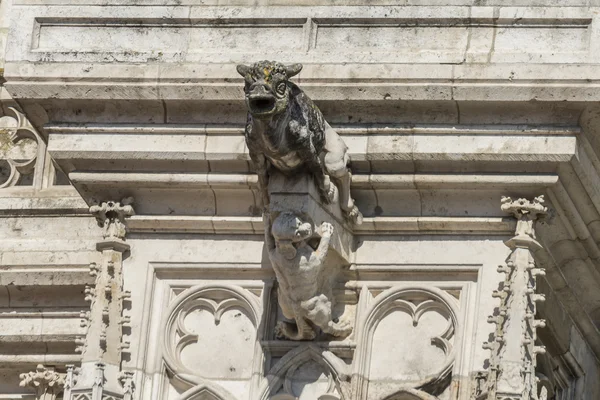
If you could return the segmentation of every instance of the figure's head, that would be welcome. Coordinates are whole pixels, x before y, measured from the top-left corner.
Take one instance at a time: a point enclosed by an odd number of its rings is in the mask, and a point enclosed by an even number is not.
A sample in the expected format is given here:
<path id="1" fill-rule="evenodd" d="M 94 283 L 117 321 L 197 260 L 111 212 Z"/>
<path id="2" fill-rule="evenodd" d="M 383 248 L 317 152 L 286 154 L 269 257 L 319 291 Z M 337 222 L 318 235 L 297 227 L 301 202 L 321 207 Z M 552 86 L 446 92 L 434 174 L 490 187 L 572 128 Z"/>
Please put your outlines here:
<path id="1" fill-rule="evenodd" d="M 289 78 L 298 74 L 302 68 L 302 64 L 294 64 L 287 66 L 277 62 L 271 61 L 260 61 L 250 66 L 241 64 L 237 66 L 237 71 L 245 79 L 245 89 L 246 103 L 249 111 L 254 117 L 267 119 L 285 110 L 289 101 L 290 87 Z"/>
<path id="2" fill-rule="evenodd" d="M 303 219 L 297 214 L 290 212 L 282 212 L 274 219 L 272 227 L 272 234 L 275 239 L 278 251 L 287 259 L 293 259 L 296 255 L 297 244 L 310 238 L 313 234 L 313 228 L 312 223 Z"/>

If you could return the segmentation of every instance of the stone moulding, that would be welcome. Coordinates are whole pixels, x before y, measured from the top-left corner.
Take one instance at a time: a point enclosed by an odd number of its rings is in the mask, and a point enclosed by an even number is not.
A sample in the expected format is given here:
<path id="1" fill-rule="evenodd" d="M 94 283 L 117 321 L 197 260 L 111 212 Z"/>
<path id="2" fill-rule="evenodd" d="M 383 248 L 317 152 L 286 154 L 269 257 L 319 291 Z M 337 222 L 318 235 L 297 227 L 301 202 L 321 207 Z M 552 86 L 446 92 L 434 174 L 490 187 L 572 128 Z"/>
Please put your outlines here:
<path id="1" fill-rule="evenodd" d="M 397 286 L 386 290 L 373 299 L 368 309 L 358 323 L 360 330 L 356 336 L 357 346 L 354 362 L 353 381 L 353 398 L 359 400 L 369 400 L 368 394 L 370 361 L 373 335 L 380 321 L 389 313 L 395 309 L 401 309 L 409 312 L 413 319 L 413 324 L 418 322 L 420 316 L 429 309 L 435 309 L 448 318 L 448 327 L 439 336 L 431 338 L 431 343 L 442 348 L 446 356 L 444 364 L 436 371 L 430 373 L 428 377 L 419 382 L 413 382 L 408 386 L 399 388 L 409 390 L 432 387 L 446 379 L 451 372 L 454 363 L 455 353 L 452 344 L 447 340 L 459 331 L 459 322 L 458 318 L 459 312 L 455 299 L 445 292 L 437 288 L 428 286 Z M 403 297 L 410 297 L 415 295 L 428 299 L 416 305 L 404 300 Z M 362 292 L 361 296 L 367 293 Z M 398 386 L 402 386 L 399 382 Z"/>
<path id="2" fill-rule="evenodd" d="M 355 233 L 363 235 L 395 235 L 399 233 L 454 234 L 459 234 L 467 232 L 471 234 L 489 234 L 506 235 L 514 232 L 515 222 L 512 218 L 498 217 L 381 217 L 372 218 L 363 218 L 363 224 L 355 228 Z M 186 232 L 224 234 L 263 234 L 263 219 L 259 217 L 186 216 L 155 216 L 139 215 L 131 217 L 128 223 L 128 228 L 133 232 Z"/>
<path id="3" fill-rule="evenodd" d="M 182 292 L 174 299 L 169 308 L 163 323 L 163 338 L 161 344 L 163 359 L 168 370 L 174 375 L 173 380 L 187 390 L 199 385 L 209 385 L 208 381 L 197 373 L 184 365 L 181 359 L 181 352 L 185 346 L 198 340 L 198 336 L 186 330 L 183 320 L 187 314 L 195 309 L 201 308 L 212 311 L 216 323 L 224 311 L 233 307 L 241 308 L 246 311 L 257 332 L 257 338 L 261 331 L 260 324 L 262 316 L 258 302 L 249 292 L 242 288 L 234 285 L 201 285 L 192 287 Z M 258 340 L 255 342 L 254 361 L 262 359 L 262 351 Z M 223 299 L 218 302 L 210 298 L 215 295 Z M 193 397 L 186 397 L 193 400 Z"/>
<path id="4" fill-rule="evenodd" d="M 384 400 L 440 400 L 435 396 L 433 396 L 425 392 L 415 389 L 406 388 L 399 391 L 392 395 L 385 398 Z"/>

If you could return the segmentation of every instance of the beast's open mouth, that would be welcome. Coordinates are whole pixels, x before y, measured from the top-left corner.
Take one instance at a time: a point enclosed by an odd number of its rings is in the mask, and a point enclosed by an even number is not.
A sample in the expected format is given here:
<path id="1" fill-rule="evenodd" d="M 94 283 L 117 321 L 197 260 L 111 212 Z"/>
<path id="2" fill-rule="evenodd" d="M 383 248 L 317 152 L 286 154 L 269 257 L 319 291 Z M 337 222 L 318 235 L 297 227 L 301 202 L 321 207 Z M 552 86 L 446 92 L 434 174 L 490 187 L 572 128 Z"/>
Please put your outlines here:
<path id="1" fill-rule="evenodd" d="M 248 103 L 250 110 L 252 114 L 266 114 L 271 112 L 274 110 L 276 101 L 274 97 L 270 96 L 253 96 L 248 99 Z"/>

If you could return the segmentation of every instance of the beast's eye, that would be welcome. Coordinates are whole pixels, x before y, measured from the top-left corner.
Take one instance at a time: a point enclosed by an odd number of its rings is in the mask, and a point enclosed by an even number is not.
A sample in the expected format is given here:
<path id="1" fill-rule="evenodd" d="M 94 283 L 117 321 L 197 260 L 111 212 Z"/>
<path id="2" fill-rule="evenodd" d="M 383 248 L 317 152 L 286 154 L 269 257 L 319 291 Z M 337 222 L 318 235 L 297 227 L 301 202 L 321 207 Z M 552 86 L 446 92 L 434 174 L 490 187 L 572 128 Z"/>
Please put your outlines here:
<path id="1" fill-rule="evenodd" d="M 277 93 L 281 95 L 285 94 L 286 88 L 286 86 L 285 82 L 281 82 L 277 85 L 276 89 Z"/>

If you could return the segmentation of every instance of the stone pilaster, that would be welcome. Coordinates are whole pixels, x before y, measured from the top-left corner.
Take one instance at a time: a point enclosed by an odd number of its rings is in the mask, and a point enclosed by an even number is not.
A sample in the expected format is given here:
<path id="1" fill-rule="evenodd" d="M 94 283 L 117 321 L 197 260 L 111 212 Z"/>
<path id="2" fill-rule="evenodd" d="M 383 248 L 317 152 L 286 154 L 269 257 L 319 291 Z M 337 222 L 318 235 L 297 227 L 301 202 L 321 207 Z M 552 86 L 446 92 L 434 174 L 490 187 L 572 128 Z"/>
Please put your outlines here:
<path id="1" fill-rule="evenodd" d="M 134 214 L 131 204 L 133 200 L 129 198 L 120 202 L 109 201 L 90 207 L 90 211 L 104 230 L 103 235 L 104 239 L 97 243 L 97 249 L 101 254 L 100 263 L 91 265 L 90 272 L 95 278 L 95 284 L 86 288 L 86 300 L 90 302 L 90 310 L 82 315 L 83 319 L 82 324 L 86 329 L 86 333 L 79 341 L 79 349 L 82 353 L 82 366 L 75 385 L 71 391 L 71 399 L 82 393 L 88 393 L 92 400 L 101 399 L 106 395 L 121 399 L 130 397 L 131 388 L 124 389 L 121 383 L 121 364 L 122 354 L 128 351 L 129 343 L 123 340 L 123 327 L 130 322 L 123 314 L 123 302 L 129 298 L 129 293 L 124 291 L 122 271 L 123 255 L 130 247 L 124 240 L 127 230 L 124 219 Z"/>
<path id="2" fill-rule="evenodd" d="M 544 296 L 536 293 L 536 277 L 545 273 L 542 269 L 536 268 L 532 252 L 542 246 L 536 239 L 534 225 L 539 218 L 546 214 L 547 208 L 543 206 L 544 198 L 540 196 L 531 201 L 524 199 L 513 200 L 507 196 L 502 199 L 502 210 L 514 215 L 518 220 L 515 236 L 505 243 L 512 251 L 505 266 L 499 266 L 499 272 L 505 273 L 505 279 L 500 290 L 494 292 L 493 296 L 502 300 L 496 315 L 489 317 L 489 322 L 497 324 L 493 342 L 487 343 L 483 347 L 491 350 L 490 365 L 490 373 L 488 381 L 488 400 L 537 400 L 537 384 L 535 372 L 536 364 L 536 355 L 546 350 L 541 346 L 536 346 L 536 328 L 545 326 L 544 320 L 536 320 L 536 302 L 544 300 Z"/>
<path id="3" fill-rule="evenodd" d="M 62 392 L 65 385 L 65 375 L 57 372 L 52 368 L 46 367 L 40 364 L 36 368 L 36 370 L 31 372 L 20 375 L 21 383 L 20 381 L 20 386 L 25 387 L 31 387 L 35 390 L 36 400 L 55 400 L 60 393 Z"/>

